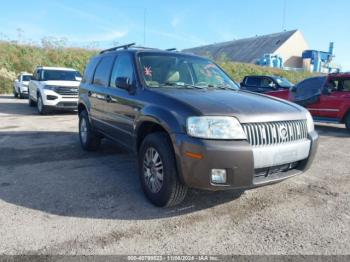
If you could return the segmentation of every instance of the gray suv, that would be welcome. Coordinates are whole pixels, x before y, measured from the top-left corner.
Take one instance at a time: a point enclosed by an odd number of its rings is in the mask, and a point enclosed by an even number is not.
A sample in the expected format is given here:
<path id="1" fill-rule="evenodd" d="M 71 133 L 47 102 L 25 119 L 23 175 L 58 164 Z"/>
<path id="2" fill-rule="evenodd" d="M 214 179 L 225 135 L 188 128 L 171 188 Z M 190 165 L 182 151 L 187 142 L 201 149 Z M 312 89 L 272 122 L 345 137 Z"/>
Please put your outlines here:
<path id="1" fill-rule="evenodd" d="M 170 206 L 178 204 L 185 198 L 188 188 L 196 188 L 208 190 L 249 189 L 278 182 L 301 173 L 309 168 L 316 150 L 318 136 L 314 129 L 313 120 L 307 110 L 293 103 L 262 95 L 240 90 L 236 83 L 218 66 L 208 59 L 179 52 L 137 47 L 131 44 L 106 50 L 91 59 L 86 68 L 79 90 L 79 134 L 82 147 L 86 150 L 97 150 L 102 138 L 109 138 L 137 155 L 140 180 L 145 194 L 152 203 L 158 206 Z"/>

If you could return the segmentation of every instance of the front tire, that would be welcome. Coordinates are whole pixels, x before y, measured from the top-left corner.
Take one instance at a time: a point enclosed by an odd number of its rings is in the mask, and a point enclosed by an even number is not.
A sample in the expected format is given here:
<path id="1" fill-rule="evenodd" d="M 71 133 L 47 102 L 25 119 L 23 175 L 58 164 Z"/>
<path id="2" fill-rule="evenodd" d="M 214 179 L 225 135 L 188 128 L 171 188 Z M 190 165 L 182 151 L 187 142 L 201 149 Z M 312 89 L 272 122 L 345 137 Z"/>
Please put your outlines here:
<path id="1" fill-rule="evenodd" d="M 15 88 L 13 88 L 13 90 L 14 98 L 18 98 L 18 93 L 17 93 Z"/>
<path id="2" fill-rule="evenodd" d="M 28 105 L 31 107 L 34 107 L 36 104 L 31 98 L 29 93 L 28 101 Z"/>
<path id="3" fill-rule="evenodd" d="M 101 141 L 101 137 L 96 134 L 92 128 L 89 119 L 88 114 L 86 110 L 84 110 L 80 113 L 79 118 L 79 136 L 81 145 L 84 150 L 89 151 L 96 151 L 100 147 Z"/>
<path id="4" fill-rule="evenodd" d="M 20 88 L 18 93 L 19 99 L 23 99 L 24 97 L 25 96 L 21 93 Z"/>
<path id="5" fill-rule="evenodd" d="M 161 207 L 165 207 L 174 206 L 181 203 L 186 196 L 188 188 L 179 181 L 179 179 L 172 145 L 169 138 L 165 132 L 157 132 L 149 135 L 144 139 L 140 148 L 138 159 L 139 174 L 142 187 L 147 198 L 155 205 Z"/>
<path id="6" fill-rule="evenodd" d="M 40 94 L 38 94 L 37 99 L 37 109 L 39 114 L 44 115 L 49 113 L 49 111 L 45 105 L 44 106 L 42 98 Z"/>

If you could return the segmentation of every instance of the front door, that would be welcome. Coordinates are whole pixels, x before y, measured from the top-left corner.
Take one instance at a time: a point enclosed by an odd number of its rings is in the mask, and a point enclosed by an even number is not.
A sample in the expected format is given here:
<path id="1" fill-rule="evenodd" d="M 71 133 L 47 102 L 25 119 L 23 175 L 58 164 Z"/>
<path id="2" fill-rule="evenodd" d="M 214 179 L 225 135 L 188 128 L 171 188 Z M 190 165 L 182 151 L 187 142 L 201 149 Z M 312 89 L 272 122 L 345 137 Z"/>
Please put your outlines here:
<path id="1" fill-rule="evenodd" d="M 137 95 L 134 90 L 131 92 L 120 88 L 116 86 L 116 79 L 121 77 L 129 79 L 134 89 L 136 85 L 134 66 L 130 54 L 125 53 L 118 56 L 114 64 L 112 71 L 110 83 L 107 93 L 108 98 L 106 101 L 106 120 L 111 127 L 112 125 L 114 129 L 110 129 L 110 135 L 120 143 L 130 147 L 133 141 L 132 139 L 134 134 L 134 121 L 140 107 L 135 98 Z"/>

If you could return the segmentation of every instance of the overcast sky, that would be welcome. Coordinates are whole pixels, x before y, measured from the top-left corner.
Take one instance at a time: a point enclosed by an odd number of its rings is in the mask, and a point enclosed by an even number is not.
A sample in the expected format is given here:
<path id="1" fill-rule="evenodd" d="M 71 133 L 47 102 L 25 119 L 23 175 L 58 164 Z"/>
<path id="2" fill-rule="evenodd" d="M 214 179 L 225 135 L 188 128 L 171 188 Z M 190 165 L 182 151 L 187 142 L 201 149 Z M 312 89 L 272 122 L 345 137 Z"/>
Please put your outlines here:
<path id="1" fill-rule="evenodd" d="M 23 41 L 31 41 L 39 43 L 43 37 L 67 38 L 69 45 L 80 46 L 95 46 L 99 48 L 109 47 L 117 43 L 136 42 L 141 45 L 145 44 L 152 47 L 167 48 L 175 47 L 181 49 L 212 43 L 278 32 L 285 30 L 298 29 L 302 31 L 311 49 L 328 50 L 329 42 L 334 40 L 336 58 L 335 62 L 342 65 L 344 69 L 350 70 L 349 34 L 350 28 L 350 20 L 347 16 L 350 9 L 350 0 L 263 0 L 248 0 L 240 1 L 220 0 L 212 1 L 188 0 L 162 1 L 142 0 L 138 1 L 88 0 L 61 0 L 57 1 L 39 0 L 23 1 L 13 0 L 1 2 L 0 31 L 0 39 L 19 39 Z M 286 2 L 285 20 L 283 18 L 284 2 Z"/>

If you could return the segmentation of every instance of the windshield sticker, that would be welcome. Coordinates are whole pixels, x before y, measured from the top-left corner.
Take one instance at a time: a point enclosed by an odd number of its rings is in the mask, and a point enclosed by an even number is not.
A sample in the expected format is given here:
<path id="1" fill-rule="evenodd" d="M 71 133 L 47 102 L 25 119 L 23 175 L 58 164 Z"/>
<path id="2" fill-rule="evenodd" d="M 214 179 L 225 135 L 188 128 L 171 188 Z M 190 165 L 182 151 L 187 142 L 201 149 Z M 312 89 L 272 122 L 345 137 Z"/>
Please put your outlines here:
<path id="1" fill-rule="evenodd" d="M 144 75 L 150 77 L 152 77 L 152 71 L 151 66 L 145 66 L 144 69 Z"/>

